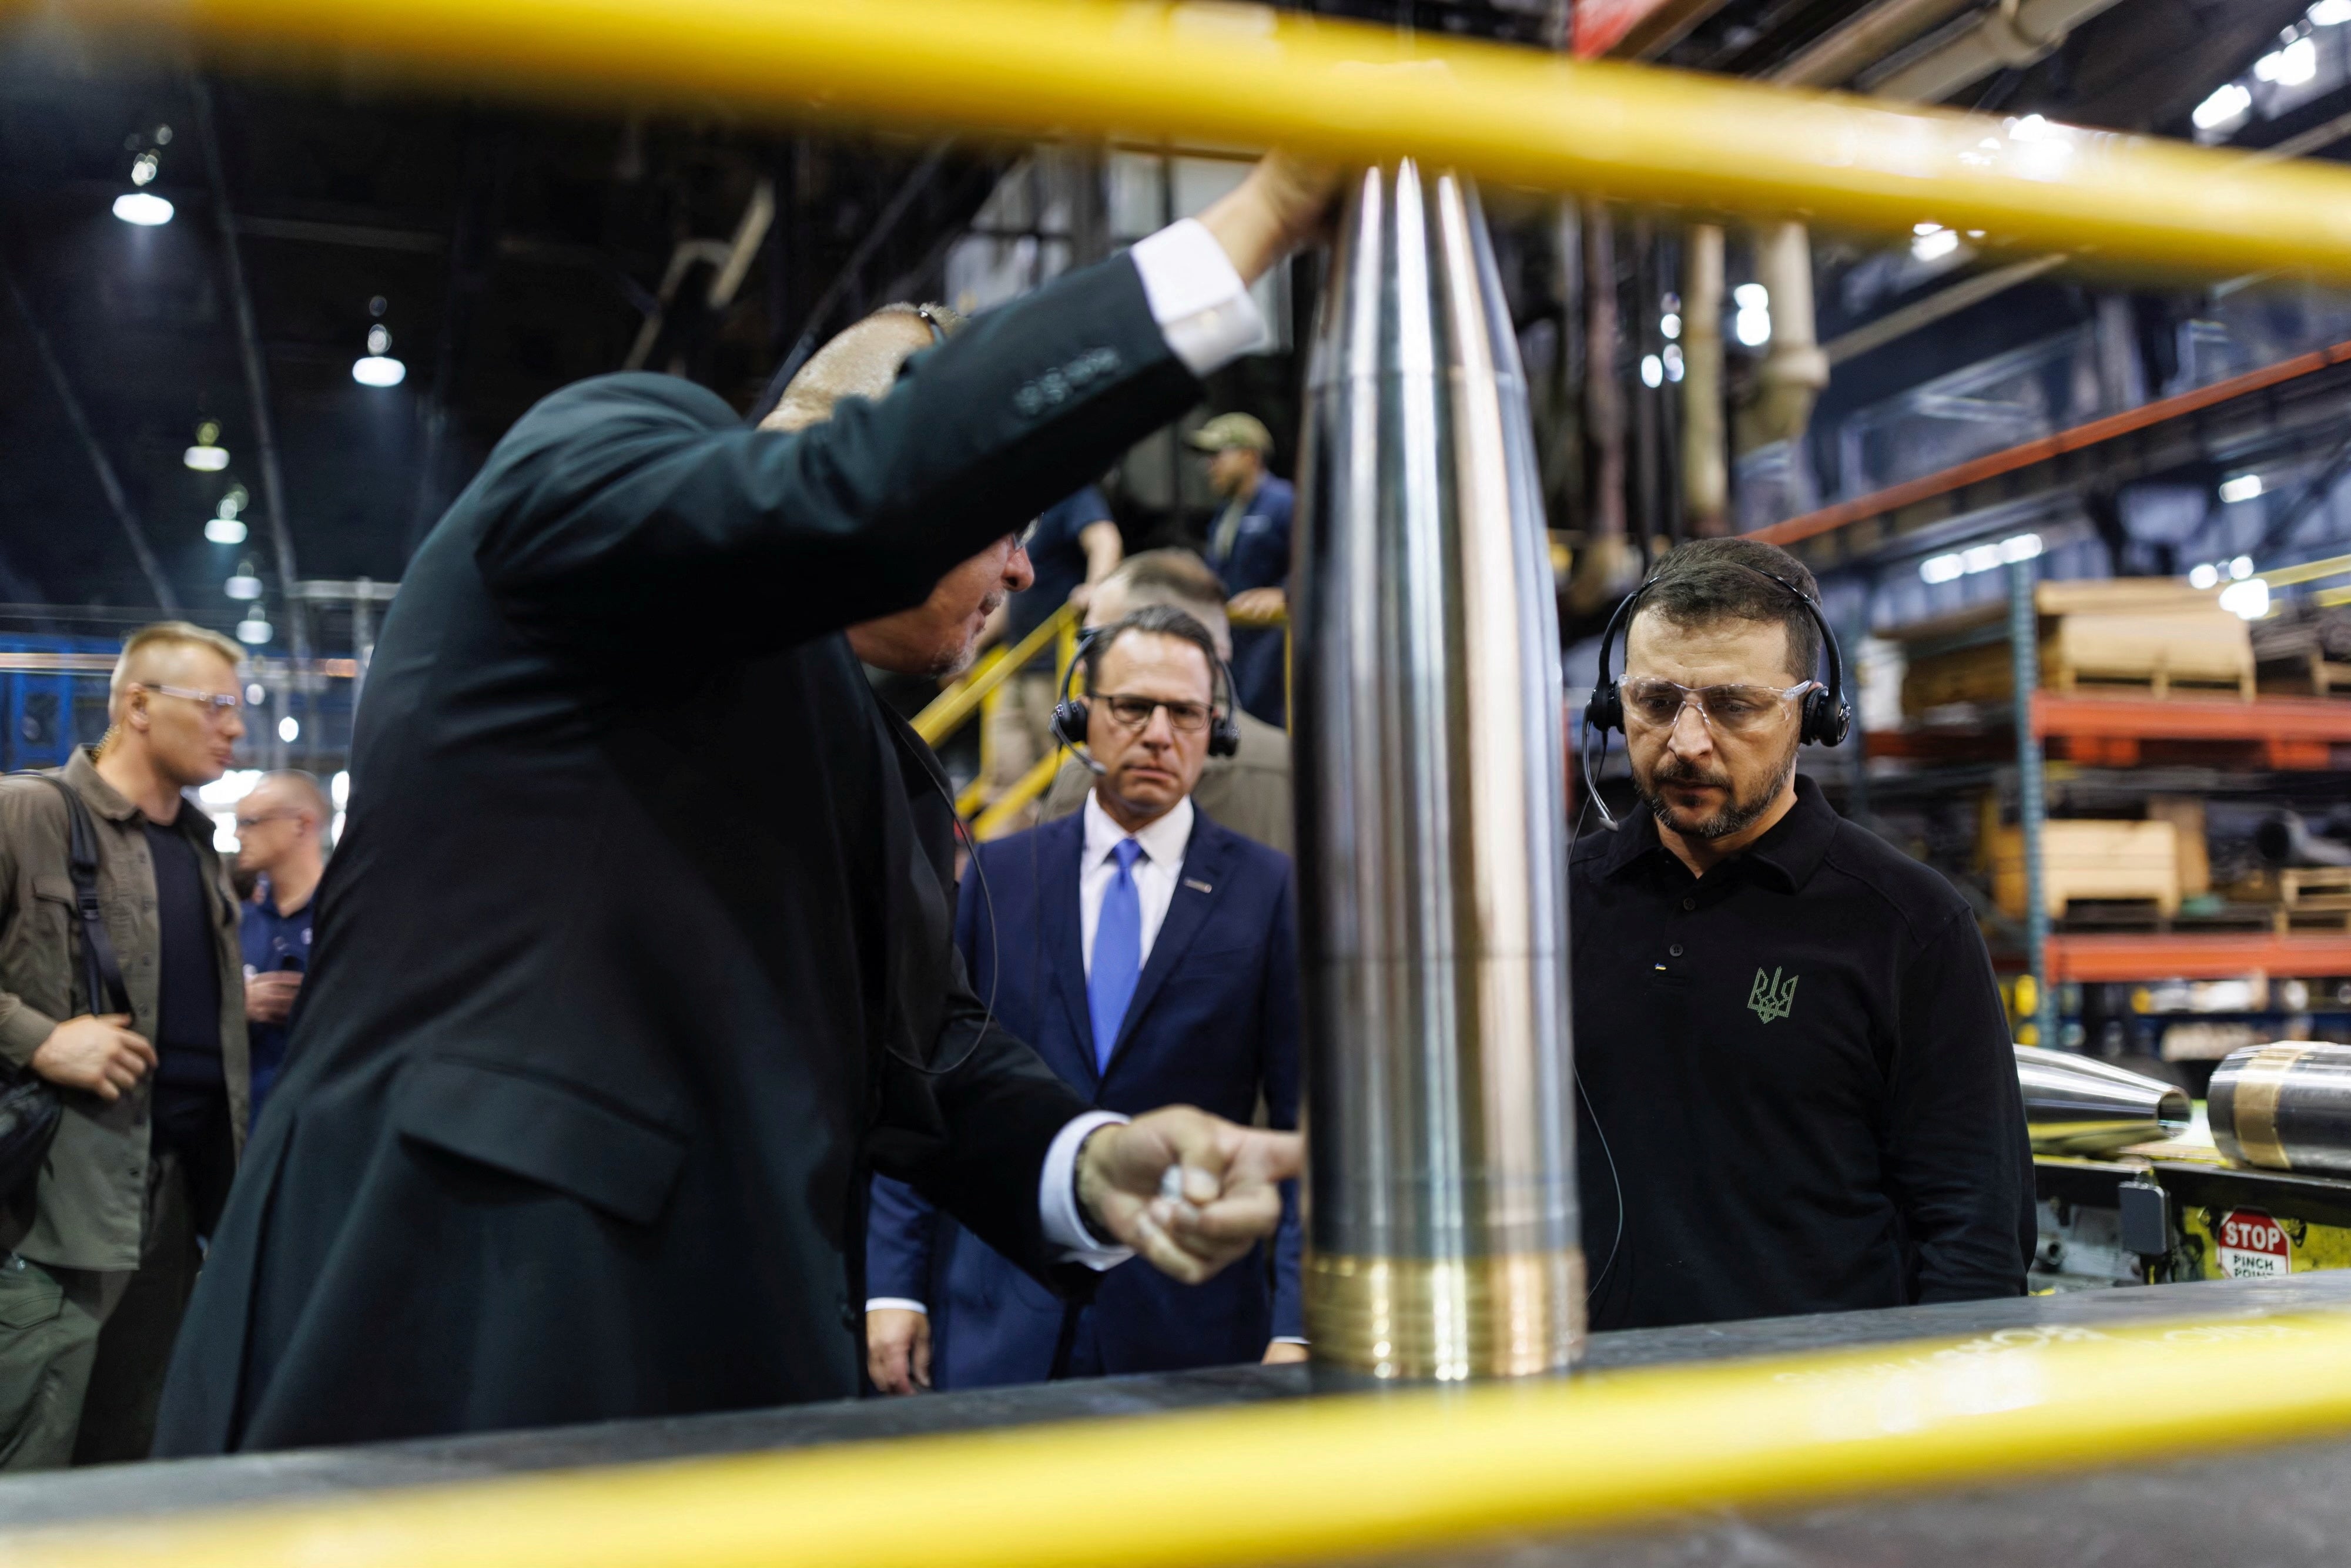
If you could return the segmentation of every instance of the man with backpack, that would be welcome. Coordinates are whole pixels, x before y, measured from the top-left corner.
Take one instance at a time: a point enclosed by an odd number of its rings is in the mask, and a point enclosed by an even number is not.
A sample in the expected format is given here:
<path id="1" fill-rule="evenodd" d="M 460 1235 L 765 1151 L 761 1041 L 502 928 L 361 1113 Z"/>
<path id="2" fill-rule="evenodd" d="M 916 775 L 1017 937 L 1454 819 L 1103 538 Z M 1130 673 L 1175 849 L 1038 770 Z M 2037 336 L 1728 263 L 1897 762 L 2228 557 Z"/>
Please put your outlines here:
<path id="1" fill-rule="evenodd" d="M 221 1212 L 246 1123 L 249 1071 L 236 904 L 213 842 L 213 822 L 185 793 L 226 771 L 243 730 L 236 643 L 192 623 L 163 622 L 133 632 L 111 676 L 107 737 L 56 770 L 0 779 L 0 1082 L 53 1086 L 57 1113 L 0 1127 L 0 1167 L 31 1171 L 0 1202 L 0 1470 L 145 1458 L 172 1343 L 194 1281 L 197 1243 Z"/>

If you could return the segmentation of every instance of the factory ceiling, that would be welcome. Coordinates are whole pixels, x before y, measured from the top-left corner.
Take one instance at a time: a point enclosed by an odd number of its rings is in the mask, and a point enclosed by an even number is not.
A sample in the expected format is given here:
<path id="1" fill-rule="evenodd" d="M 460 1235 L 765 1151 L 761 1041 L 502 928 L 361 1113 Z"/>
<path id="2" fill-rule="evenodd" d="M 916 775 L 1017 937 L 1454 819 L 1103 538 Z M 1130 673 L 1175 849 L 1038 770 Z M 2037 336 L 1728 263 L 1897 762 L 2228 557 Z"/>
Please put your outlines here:
<path id="1" fill-rule="evenodd" d="M 283 546 L 302 579 L 397 578 L 411 549 L 503 429 L 538 397 L 575 378 L 635 365 L 689 375 L 744 408 L 807 332 L 836 327 L 872 302 L 936 289 L 941 259 L 1004 167 L 1003 153 L 914 140 L 807 134 L 723 119 L 572 113 L 394 91 L 376 85 L 131 73 L 62 49 L 0 39 L 0 260 L 15 290 L 0 292 L 0 628 L 99 630 L 167 602 L 224 628 L 245 613 L 223 585 L 248 560 L 277 602 Z M 2120 0 L 2043 62 L 1983 81 L 1955 101 L 2185 135 L 2188 110 L 2272 43 L 2303 0 Z M 1866 6 L 1856 0 L 1678 0 L 1687 30 L 1661 56 L 1682 68 L 1764 76 Z M 1312 9 L 1534 43 L 1558 24 L 1551 0 L 1416 0 L 1404 18 L 1390 0 L 1315 0 Z M 255 350 L 274 426 L 283 519 L 273 519 L 246 350 Z M 376 328 L 405 377 L 388 388 L 353 380 Z M 142 228 L 112 214 L 126 193 L 170 201 L 172 221 Z M 229 461 L 219 470 L 189 468 L 183 456 L 209 422 Z M 207 538 L 225 498 L 241 498 L 242 542 Z M 42 357 L 43 340 L 81 409 L 87 439 Z M 239 271 L 252 308 L 249 338 L 238 305 Z M 120 486 L 118 507 L 97 469 L 101 458 Z M 1899 293 L 1869 298 L 1873 312 L 1902 304 Z"/>

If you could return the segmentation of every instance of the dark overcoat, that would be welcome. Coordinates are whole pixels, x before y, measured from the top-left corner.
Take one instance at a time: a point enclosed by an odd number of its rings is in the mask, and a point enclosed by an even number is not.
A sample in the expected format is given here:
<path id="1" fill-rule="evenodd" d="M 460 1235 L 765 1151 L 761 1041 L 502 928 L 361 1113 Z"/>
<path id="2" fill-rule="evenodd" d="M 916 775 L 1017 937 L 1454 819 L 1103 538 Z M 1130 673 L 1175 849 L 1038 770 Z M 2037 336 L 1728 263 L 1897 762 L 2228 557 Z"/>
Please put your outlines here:
<path id="1" fill-rule="evenodd" d="M 953 950 L 948 901 L 915 819 L 935 786 L 922 746 L 875 702 L 841 629 L 922 601 L 946 570 L 1067 494 L 1198 397 L 1198 382 L 1168 350 L 1131 262 L 1122 257 L 1067 277 L 917 358 L 892 394 L 795 436 L 749 430 L 707 390 L 654 374 L 606 377 L 557 392 L 515 425 L 414 558 L 385 621 L 356 726 L 350 823 L 319 894 L 316 952 L 291 1049 L 193 1300 L 167 1389 L 157 1452 L 183 1455 L 766 1406 L 853 1394 L 861 1358 L 862 1193 L 869 1166 L 912 1182 L 1021 1266 L 1048 1273 L 1038 1186 L 1050 1140 L 1085 1103 L 981 1011 Z"/>

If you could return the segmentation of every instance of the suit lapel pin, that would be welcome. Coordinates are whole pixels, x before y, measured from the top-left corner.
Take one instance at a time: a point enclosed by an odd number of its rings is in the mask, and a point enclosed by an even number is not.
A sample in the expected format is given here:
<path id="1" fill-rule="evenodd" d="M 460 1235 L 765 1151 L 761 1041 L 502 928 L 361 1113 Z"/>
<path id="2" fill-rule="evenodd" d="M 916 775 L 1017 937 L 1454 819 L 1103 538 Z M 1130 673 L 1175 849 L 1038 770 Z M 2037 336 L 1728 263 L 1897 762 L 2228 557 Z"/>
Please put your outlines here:
<path id="1" fill-rule="evenodd" d="M 1206 894 L 1214 892 L 1210 883 L 1193 878 L 1184 878 L 1183 885 Z"/>

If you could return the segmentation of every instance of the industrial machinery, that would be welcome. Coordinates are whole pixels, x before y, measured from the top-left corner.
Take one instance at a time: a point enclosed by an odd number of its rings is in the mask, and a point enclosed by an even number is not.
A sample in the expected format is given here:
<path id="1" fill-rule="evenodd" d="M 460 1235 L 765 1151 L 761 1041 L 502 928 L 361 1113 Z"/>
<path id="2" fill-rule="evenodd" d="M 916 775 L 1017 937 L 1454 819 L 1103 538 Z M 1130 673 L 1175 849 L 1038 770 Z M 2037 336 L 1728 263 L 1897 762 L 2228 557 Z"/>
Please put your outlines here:
<path id="1" fill-rule="evenodd" d="M 2104 1063 L 2019 1047 L 2018 1055 L 2035 1149 L 2040 1232 L 2033 1269 L 2036 1287 L 2064 1289 L 2210 1279 L 2257 1278 L 2351 1265 L 2351 1048 L 2312 1042 L 2282 1042 L 2233 1052 L 2214 1074 L 2209 1095 L 2210 1141 L 2186 1124 L 2186 1097 L 2177 1089 Z M 2152 1097 L 2161 1114 L 2148 1122 L 2118 1114 L 2100 1129 L 2091 1083 L 2104 1084 L 2121 1110 Z"/>

